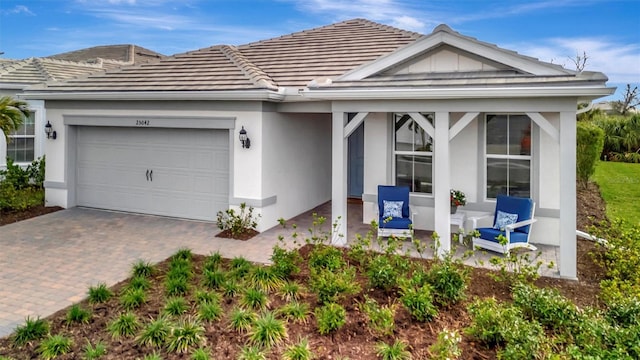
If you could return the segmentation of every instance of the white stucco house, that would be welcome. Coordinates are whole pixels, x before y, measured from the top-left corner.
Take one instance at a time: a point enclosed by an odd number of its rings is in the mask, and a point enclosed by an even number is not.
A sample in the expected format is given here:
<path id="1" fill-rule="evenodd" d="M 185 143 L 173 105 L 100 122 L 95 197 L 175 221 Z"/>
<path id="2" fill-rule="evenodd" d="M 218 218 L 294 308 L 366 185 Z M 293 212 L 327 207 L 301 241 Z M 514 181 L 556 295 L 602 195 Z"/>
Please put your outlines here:
<path id="1" fill-rule="evenodd" d="M 221 45 L 167 57 L 157 62 L 122 68 L 62 82 L 52 82 L 28 88 L 22 95 L 25 99 L 44 101 L 48 119 L 58 135 L 56 140 L 47 140 L 46 199 L 48 205 L 91 207 L 214 221 L 216 212 L 245 202 L 261 214 L 259 231 L 275 226 L 278 218 L 289 218 L 327 201 L 332 200 L 332 222 L 339 224 L 332 237 L 337 245 L 346 241 L 346 221 L 369 222 L 374 219 L 378 184 L 403 184 L 411 187 L 411 203 L 418 212 L 414 227 L 440 233 L 445 251 L 450 246 L 449 189 L 454 188 L 467 193 L 469 213 L 494 210 L 496 195 L 503 193 L 534 198 L 538 222 L 532 233 L 531 242 L 560 246 L 560 276 L 576 278 L 576 206 L 575 173 L 577 103 L 612 94 L 604 74 L 597 72 L 576 72 L 465 36 L 442 24 L 426 36 L 361 19 L 356 19 L 240 46 Z M 347 197 L 362 198 L 363 219 L 347 219 Z M 246 131 L 250 147 L 238 140 L 241 128 Z"/>

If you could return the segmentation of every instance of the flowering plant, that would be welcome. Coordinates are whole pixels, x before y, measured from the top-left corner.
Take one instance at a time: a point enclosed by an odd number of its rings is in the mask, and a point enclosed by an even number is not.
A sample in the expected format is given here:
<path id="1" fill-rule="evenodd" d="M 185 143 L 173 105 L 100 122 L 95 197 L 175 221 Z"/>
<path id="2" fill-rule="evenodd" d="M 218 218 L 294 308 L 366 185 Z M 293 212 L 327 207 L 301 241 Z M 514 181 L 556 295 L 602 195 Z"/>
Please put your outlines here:
<path id="1" fill-rule="evenodd" d="M 450 205 L 453 206 L 457 207 L 458 206 L 462 206 L 466 205 L 466 197 L 464 193 L 462 191 L 451 189 L 450 192 Z"/>

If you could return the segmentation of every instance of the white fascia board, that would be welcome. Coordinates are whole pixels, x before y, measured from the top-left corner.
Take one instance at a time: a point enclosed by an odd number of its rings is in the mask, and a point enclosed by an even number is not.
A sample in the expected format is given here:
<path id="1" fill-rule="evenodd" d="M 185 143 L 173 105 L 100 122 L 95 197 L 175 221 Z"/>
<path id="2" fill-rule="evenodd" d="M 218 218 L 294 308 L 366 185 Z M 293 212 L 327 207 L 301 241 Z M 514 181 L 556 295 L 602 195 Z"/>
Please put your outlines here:
<path id="1" fill-rule="evenodd" d="M 539 97 L 578 97 L 595 99 L 601 97 L 610 95 L 615 92 L 615 88 L 599 87 L 542 87 L 532 88 L 528 87 L 478 88 L 474 89 L 462 88 L 445 89 L 441 88 L 409 89 L 348 89 L 342 90 L 338 89 L 332 90 L 303 90 L 303 95 L 311 99 L 340 100 L 417 99 L 446 99 L 485 98 L 516 98 Z"/>
<path id="2" fill-rule="evenodd" d="M 26 99 L 57 100 L 160 100 L 164 101 L 173 100 L 247 100 L 270 101 L 282 101 L 286 95 L 278 92 L 267 90 L 248 90 L 244 91 L 173 91 L 151 92 L 49 92 L 28 92 L 17 95 L 19 98 Z"/>
<path id="3" fill-rule="evenodd" d="M 541 75 L 566 75 L 571 73 L 570 71 L 556 68 L 556 67 L 531 59 L 527 59 L 521 55 L 504 50 L 497 47 L 491 46 L 445 32 L 441 32 L 430 36 L 426 36 L 372 62 L 357 68 L 337 78 L 336 81 L 354 81 L 361 80 L 380 72 L 440 45 L 445 44 L 514 68 L 530 74 Z"/>
<path id="4" fill-rule="evenodd" d="M 0 83 L 0 89 L 13 90 L 22 90 L 27 87 L 33 84 L 15 83 Z"/>

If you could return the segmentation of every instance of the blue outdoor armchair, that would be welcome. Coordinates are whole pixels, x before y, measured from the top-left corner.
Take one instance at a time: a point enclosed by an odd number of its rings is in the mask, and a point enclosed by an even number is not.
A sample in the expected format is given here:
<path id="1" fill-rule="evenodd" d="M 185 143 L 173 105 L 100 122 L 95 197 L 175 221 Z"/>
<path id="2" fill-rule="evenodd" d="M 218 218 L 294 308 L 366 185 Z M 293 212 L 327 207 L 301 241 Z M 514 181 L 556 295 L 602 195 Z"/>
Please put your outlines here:
<path id="1" fill-rule="evenodd" d="M 412 238 L 413 234 L 413 214 L 410 209 L 409 200 L 410 187 L 404 186 L 396 186 L 378 185 L 378 215 L 379 219 L 378 236 L 383 237 L 394 236 L 408 238 Z"/>
<path id="2" fill-rule="evenodd" d="M 496 208 L 492 218 L 494 218 L 492 227 L 477 227 L 477 221 L 482 218 L 491 216 L 492 215 L 470 218 L 473 223 L 473 228 L 477 230 L 481 235 L 477 238 L 473 238 L 473 247 L 478 247 L 497 252 L 508 254 L 511 249 L 518 248 L 527 248 L 531 250 L 536 250 L 536 247 L 529 243 L 532 224 L 537 221 L 534 217 L 535 208 L 535 204 L 532 199 L 508 196 L 504 195 L 497 196 Z M 497 239 L 499 235 L 505 236 L 508 242 L 504 245 L 500 244 Z"/>

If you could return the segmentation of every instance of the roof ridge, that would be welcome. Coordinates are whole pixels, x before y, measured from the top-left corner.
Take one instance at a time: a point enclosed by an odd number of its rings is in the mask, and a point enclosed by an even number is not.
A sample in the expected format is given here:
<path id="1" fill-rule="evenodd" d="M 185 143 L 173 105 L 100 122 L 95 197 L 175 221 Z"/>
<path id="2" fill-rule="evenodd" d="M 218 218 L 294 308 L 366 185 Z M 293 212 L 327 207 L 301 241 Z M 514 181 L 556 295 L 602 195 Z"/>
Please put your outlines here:
<path id="1" fill-rule="evenodd" d="M 373 21 L 363 18 L 357 18 L 349 20 L 343 22 L 353 21 L 357 21 L 361 23 L 369 25 L 380 29 L 389 31 L 400 34 L 409 36 L 416 39 L 420 37 L 424 36 L 424 34 L 403 29 L 389 25 L 384 24 Z M 341 23 L 336 23 L 339 24 Z"/>
<path id="2" fill-rule="evenodd" d="M 41 58 L 33 58 L 33 61 L 34 65 L 42 74 L 45 77 L 46 81 L 51 80 L 56 80 L 56 79 L 43 65 L 43 59 Z"/>
<path id="3" fill-rule="evenodd" d="M 251 79 L 256 85 L 260 85 L 272 90 L 277 90 L 278 87 L 273 79 L 259 67 L 253 63 L 243 54 L 240 51 L 237 47 L 230 45 L 221 45 L 219 48 L 220 52 L 225 55 L 228 59 L 241 69 L 243 73 Z"/>
<path id="4" fill-rule="evenodd" d="M 102 68 L 100 64 L 88 62 L 86 61 L 75 61 L 58 59 L 46 57 L 42 57 L 44 58 L 33 58 L 48 63 L 55 63 L 65 65 L 73 65 L 86 67 L 97 68 Z"/>
<path id="5" fill-rule="evenodd" d="M 26 64 L 26 60 L 28 59 L 24 59 L 22 60 L 17 60 L 9 62 L 0 67 L 0 75 L 3 75 L 8 74 L 13 70 L 17 70 L 24 67 Z"/>

